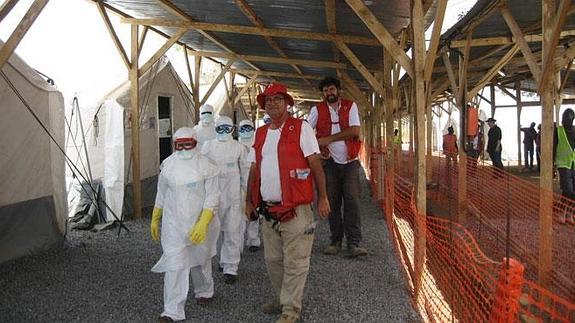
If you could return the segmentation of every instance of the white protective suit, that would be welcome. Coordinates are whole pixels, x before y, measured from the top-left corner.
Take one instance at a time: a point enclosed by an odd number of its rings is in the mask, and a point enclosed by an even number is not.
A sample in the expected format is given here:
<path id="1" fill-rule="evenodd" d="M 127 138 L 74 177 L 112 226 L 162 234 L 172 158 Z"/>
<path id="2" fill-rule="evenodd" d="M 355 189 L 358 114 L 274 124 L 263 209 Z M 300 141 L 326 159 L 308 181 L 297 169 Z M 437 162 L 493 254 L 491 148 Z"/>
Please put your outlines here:
<path id="1" fill-rule="evenodd" d="M 244 215 L 240 232 L 246 237 L 241 239 L 247 247 L 260 247 L 261 243 L 259 235 L 259 220 L 249 221 L 244 212 L 245 206 L 245 201 L 247 186 L 247 181 L 251 164 L 246 158 L 242 167 L 240 167 L 242 172 L 241 199 L 241 210 Z M 239 139 L 237 140 L 244 146 L 247 156 L 252 148 L 254 140 L 254 136 L 255 130 L 248 133 L 239 130 L 242 126 L 247 125 L 254 127 L 252 120 L 241 120 L 238 126 Z"/>
<path id="2" fill-rule="evenodd" d="M 161 223 L 161 242 L 163 253 L 160 259 L 152 268 L 153 272 L 165 273 L 164 282 L 164 311 L 161 316 L 168 316 L 175 320 L 181 320 L 185 319 L 184 307 L 186 302 L 189 286 L 190 275 L 194 286 L 195 298 L 209 298 L 213 296 L 213 281 L 211 271 L 211 259 L 216 253 L 217 241 L 220 229 L 220 221 L 215 215 L 209 224 L 206 240 L 200 244 L 193 244 L 188 239 L 188 234 L 194 226 L 203 209 L 216 209 L 219 201 L 218 174 L 217 166 L 206 157 L 201 155 L 197 147 L 191 150 L 183 151 L 176 151 L 162 162 L 162 169 L 159 175 L 155 207 L 163 209 Z M 195 137 L 194 131 L 189 127 L 179 128 L 173 139 Z"/>
<path id="3" fill-rule="evenodd" d="M 193 128 L 196 132 L 197 140 L 201 148 L 204 143 L 208 141 L 216 138 L 216 134 L 214 124 L 213 108 L 210 104 L 205 104 L 200 107 L 200 120 L 197 125 Z"/>
<path id="4" fill-rule="evenodd" d="M 226 134 L 218 134 L 217 140 L 212 140 L 205 143 L 202 148 L 202 153 L 208 157 L 219 166 L 219 173 L 220 201 L 219 206 L 215 213 L 219 217 L 221 224 L 222 244 L 220 254 L 220 265 L 223 269 L 224 274 L 236 275 L 240 260 L 240 254 L 242 241 L 242 237 L 240 233 L 242 218 L 244 217 L 242 213 L 240 200 L 241 196 L 240 189 L 241 182 L 240 167 L 240 162 L 245 160 L 247 156 L 245 148 L 238 142 L 232 139 L 231 133 L 224 136 Z M 233 127 L 232 120 L 228 117 L 219 117 L 216 123 L 216 127 L 221 125 Z"/>

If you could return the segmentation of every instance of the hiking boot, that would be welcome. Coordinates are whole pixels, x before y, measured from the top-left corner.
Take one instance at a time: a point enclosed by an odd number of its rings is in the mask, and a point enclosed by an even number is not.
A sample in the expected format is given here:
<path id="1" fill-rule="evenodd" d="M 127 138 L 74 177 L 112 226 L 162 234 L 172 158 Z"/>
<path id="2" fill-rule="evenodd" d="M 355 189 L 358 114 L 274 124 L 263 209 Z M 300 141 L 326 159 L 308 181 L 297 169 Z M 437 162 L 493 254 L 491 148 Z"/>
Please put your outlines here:
<path id="1" fill-rule="evenodd" d="M 269 302 L 271 303 L 266 303 L 262 305 L 262 311 L 267 314 L 281 314 L 282 310 L 282 305 L 276 302 Z"/>
<path id="2" fill-rule="evenodd" d="M 277 319 L 276 323 L 293 323 L 297 321 L 298 319 L 298 317 L 293 315 L 287 314 L 282 314 L 278 320 Z"/>
<path id="3" fill-rule="evenodd" d="M 349 257 L 351 258 L 355 258 L 360 256 L 364 256 L 368 255 L 367 249 L 360 247 L 351 245 L 348 249 L 349 249 Z"/>
<path id="4" fill-rule="evenodd" d="M 332 243 L 327 247 L 324 249 L 323 253 L 327 255 L 337 255 L 341 250 L 341 242 L 335 242 L 337 243 Z"/>
<path id="5" fill-rule="evenodd" d="M 224 274 L 224 282 L 227 284 L 235 284 L 237 281 L 237 275 L 228 274 Z"/>
<path id="6" fill-rule="evenodd" d="M 165 316 L 160 316 L 159 319 L 159 323 L 163 323 L 174 322 L 174 321 L 171 317 Z"/>

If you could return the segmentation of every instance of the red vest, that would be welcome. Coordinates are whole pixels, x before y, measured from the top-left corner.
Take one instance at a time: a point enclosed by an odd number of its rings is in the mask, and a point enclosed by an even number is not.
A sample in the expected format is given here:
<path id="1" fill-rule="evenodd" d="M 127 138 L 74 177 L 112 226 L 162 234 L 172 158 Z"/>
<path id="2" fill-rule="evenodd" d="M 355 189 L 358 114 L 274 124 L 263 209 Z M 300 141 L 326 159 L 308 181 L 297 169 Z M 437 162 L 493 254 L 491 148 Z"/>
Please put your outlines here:
<path id="1" fill-rule="evenodd" d="M 328 104 L 324 100 L 317 105 L 318 117 L 316 128 L 316 134 L 317 138 L 325 137 L 332 135 L 332 122 Z M 349 114 L 353 101 L 341 98 L 341 105 L 338 111 L 340 131 L 343 131 L 350 127 L 349 124 Z M 357 158 L 361 146 L 361 142 L 358 137 L 345 140 L 348 155 L 346 159 L 351 160 Z"/>
<path id="2" fill-rule="evenodd" d="M 443 142 L 444 154 L 447 155 L 454 155 L 457 153 L 456 142 L 456 136 L 454 135 L 447 134 L 443 136 Z"/>
<path id="3" fill-rule="evenodd" d="M 307 161 L 300 147 L 300 137 L 302 124 L 304 120 L 288 117 L 282 129 L 279 141 L 277 147 L 282 197 L 282 205 L 274 206 L 269 208 L 270 212 L 276 212 L 280 213 L 294 208 L 302 204 L 310 204 L 313 200 L 313 183 L 311 170 Z M 252 204 L 256 207 L 260 204 L 261 198 L 260 190 L 261 180 L 261 173 L 262 151 L 268 131 L 269 125 L 265 125 L 260 127 L 256 130 L 254 146 L 256 161 L 256 168 L 254 185 L 250 188 L 251 190 Z"/>

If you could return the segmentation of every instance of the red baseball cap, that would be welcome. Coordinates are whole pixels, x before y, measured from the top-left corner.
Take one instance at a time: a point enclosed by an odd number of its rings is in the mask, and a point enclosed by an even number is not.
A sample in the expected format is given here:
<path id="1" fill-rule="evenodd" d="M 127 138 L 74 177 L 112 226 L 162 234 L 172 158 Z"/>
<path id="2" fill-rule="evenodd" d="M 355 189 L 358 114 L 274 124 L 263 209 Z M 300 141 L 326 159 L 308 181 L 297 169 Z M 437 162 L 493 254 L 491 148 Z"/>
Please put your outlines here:
<path id="1" fill-rule="evenodd" d="M 288 104 L 289 106 L 293 106 L 294 105 L 294 101 L 292 97 L 287 93 L 287 89 L 286 86 L 280 83 L 272 83 L 268 85 L 268 86 L 264 91 L 263 93 L 258 94 L 257 99 L 257 101 L 260 106 L 261 107 L 265 109 L 265 96 L 270 95 L 283 94 L 286 99 L 288 100 Z"/>

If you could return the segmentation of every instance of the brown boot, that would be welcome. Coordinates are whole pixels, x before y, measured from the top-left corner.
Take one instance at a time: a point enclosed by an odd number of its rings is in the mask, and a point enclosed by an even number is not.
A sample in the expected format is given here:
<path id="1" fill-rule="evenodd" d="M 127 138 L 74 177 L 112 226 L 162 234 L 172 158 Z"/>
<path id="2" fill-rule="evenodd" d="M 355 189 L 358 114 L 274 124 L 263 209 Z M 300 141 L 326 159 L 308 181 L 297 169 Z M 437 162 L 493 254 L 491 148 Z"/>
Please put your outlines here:
<path id="1" fill-rule="evenodd" d="M 269 302 L 271 303 L 266 303 L 262 305 L 262 311 L 267 314 L 280 314 L 282 311 L 282 305 L 276 302 Z"/>
<path id="2" fill-rule="evenodd" d="M 366 256 L 368 253 L 367 249 L 361 247 L 355 246 L 350 246 L 349 249 L 349 256 L 350 258 L 354 258 L 362 256 Z"/>
<path id="3" fill-rule="evenodd" d="M 327 247 L 324 249 L 323 253 L 327 255 L 337 255 L 341 250 L 341 242 L 337 242 L 331 244 Z"/>

